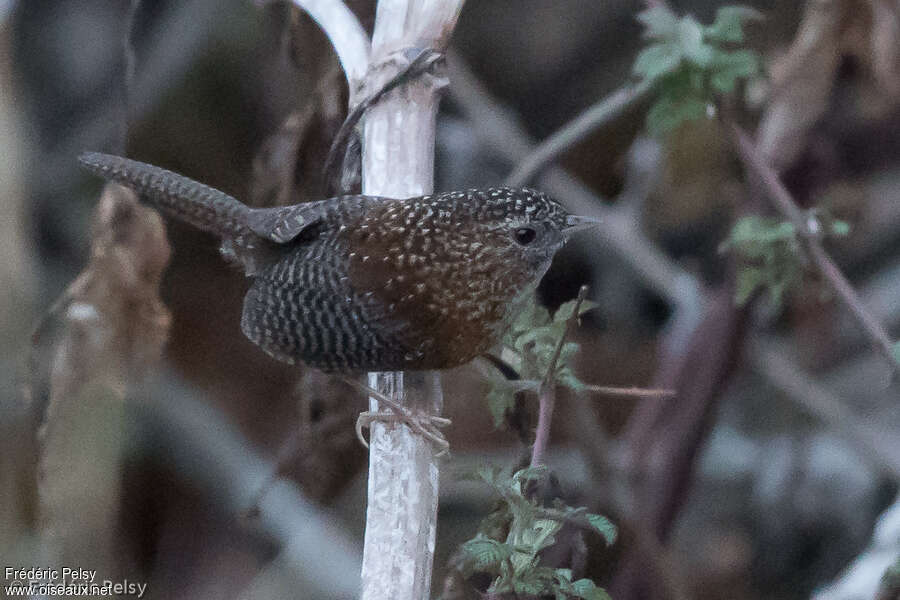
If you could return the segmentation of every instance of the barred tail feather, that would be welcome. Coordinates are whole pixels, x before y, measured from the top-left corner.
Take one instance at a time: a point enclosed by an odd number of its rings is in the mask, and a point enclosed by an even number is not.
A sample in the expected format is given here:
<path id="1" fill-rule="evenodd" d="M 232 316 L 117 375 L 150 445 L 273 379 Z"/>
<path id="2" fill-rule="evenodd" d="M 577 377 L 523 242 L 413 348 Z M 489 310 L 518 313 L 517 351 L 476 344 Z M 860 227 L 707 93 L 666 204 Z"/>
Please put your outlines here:
<path id="1" fill-rule="evenodd" d="M 250 209 L 236 199 L 220 191 L 180 175 L 152 165 L 117 156 L 93 152 L 81 154 L 79 161 L 85 169 L 105 179 L 130 187 L 140 194 L 145 201 L 169 214 L 198 228 L 213 233 L 226 240 L 235 238 L 251 233 L 246 224 Z"/>

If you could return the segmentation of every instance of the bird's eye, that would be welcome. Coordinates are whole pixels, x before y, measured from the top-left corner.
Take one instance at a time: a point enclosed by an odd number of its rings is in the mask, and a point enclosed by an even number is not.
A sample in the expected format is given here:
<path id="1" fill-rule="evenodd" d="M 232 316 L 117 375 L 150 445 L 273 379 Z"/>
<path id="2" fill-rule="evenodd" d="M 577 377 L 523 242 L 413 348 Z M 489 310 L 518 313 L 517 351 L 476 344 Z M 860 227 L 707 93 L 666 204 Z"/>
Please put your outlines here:
<path id="1" fill-rule="evenodd" d="M 534 241 L 537 235 L 536 230 L 530 227 L 521 227 L 514 230 L 514 240 L 521 245 L 527 245 Z"/>

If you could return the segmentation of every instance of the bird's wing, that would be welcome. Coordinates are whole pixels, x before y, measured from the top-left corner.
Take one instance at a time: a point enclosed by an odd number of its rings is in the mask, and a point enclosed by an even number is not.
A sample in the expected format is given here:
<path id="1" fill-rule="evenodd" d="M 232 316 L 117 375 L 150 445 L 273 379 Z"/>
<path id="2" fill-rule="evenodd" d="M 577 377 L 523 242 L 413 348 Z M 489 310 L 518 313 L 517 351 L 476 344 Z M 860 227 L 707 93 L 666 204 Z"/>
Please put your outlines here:
<path id="1" fill-rule="evenodd" d="M 323 220 L 329 208 L 334 205 L 336 199 L 331 199 L 283 207 L 251 209 L 248 218 L 248 226 L 255 234 L 279 244 L 285 244 L 294 240 L 302 233 Z"/>

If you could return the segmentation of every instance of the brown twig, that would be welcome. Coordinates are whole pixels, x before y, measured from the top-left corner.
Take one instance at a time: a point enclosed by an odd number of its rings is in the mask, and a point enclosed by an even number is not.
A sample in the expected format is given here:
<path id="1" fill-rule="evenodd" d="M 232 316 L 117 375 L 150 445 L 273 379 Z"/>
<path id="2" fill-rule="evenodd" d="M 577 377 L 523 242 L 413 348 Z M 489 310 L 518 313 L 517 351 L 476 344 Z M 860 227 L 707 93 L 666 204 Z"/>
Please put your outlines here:
<path id="1" fill-rule="evenodd" d="M 550 429 L 555 402 L 555 384 L 558 362 L 565 342 L 577 324 L 580 307 L 584 300 L 588 290 L 587 286 L 581 286 L 572 314 L 567 321 L 563 334 L 560 338 L 541 385 L 539 395 L 539 409 L 537 426 L 530 464 L 532 467 L 544 464 L 546 452 L 549 441 Z"/>
<path id="2" fill-rule="evenodd" d="M 841 301 L 857 320 L 873 344 L 884 356 L 893 370 L 896 378 L 900 373 L 900 364 L 894 356 L 892 343 L 887 332 L 876 317 L 867 309 L 852 286 L 824 249 L 821 242 L 821 227 L 817 220 L 809 216 L 800 209 L 774 170 L 763 157 L 750 137 L 740 126 L 731 121 L 726 121 L 736 148 L 743 162 L 759 179 L 776 209 L 793 224 L 796 232 L 805 247 L 810 260 Z"/>

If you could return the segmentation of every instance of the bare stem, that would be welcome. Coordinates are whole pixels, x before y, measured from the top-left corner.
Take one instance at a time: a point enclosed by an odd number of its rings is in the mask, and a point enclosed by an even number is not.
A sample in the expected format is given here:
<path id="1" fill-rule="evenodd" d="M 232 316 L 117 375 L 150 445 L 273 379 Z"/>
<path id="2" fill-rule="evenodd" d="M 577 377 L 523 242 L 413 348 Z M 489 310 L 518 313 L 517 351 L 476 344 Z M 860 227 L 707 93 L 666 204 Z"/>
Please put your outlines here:
<path id="1" fill-rule="evenodd" d="M 630 108 L 645 98 L 651 87 L 649 83 L 643 82 L 638 84 L 622 87 L 590 107 L 563 126 L 539 144 L 524 158 L 519 163 L 506 180 L 508 185 L 518 187 L 529 184 L 544 169 L 570 148 L 584 139 L 599 128 L 618 118 Z"/>
<path id="2" fill-rule="evenodd" d="M 678 393 L 672 389 L 656 389 L 648 388 L 626 387 L 595 385 L 586 385 L 584 389 L 588 391 L 607 396 L 616 396 L 634 398 L 660 398 L 660 399 L 673 397 Z"/>
<path id="3" fill-rule="evenodd" d="M 540 388 L 539 399 L 539 412 L 534 445 L 532 449 L 531 466 L 545 465 L 545 456 L 549 441 L 550 430 L 555 402 L 556 375 L 558 362 L 565 342 L 577 324 L 580 307 L 584 300 L 588 290 L 587 286 L 581 286 L 572 314 L 567 320 L 565 330 L 560 338 Z"/>
<path id="4" fill-rule="evenodd" d="M 896 376 L 900 375 L 900 365 L 894 356 L 891 340 L 886 330 L 876 317 L 869 311 L 844 275 L 829 256 L 822 245 L 818 223 L 813 223 L 797 205 L 790 193 L 785 187 L 775 171 L 763 157 L 747 133 L 736 123 L 728 121 L 728 125 L 738 152 L 743 162 L 759 179 L 777 211 L 792 222 L 798 235 L 803 242 L 810 260 L 841 301 L 857 320 L 872 343 L 884 355 Z"/>
<path id="5" fill-rule="evenodd" d="M 438 492 L 438 462 L 431 442 L 402 423 L 374 422 L 370 429 L 368 500 L 362 572 L 362 600 L 418 600 L 429 598 L 436 531 Z M 389 93 L 367 111 L 363 124 L 362 167 L 362 191 L 366 194 L 400 199 L 432 192 L 435 128 L 439 92 L 446 82 L 427 73 Z M 462 0 L 380 0 L 377 6 L 370 65 L 364 88 L 371 94 L 392 80 L 405 67 L 404 58 L 410 48 L 430 48 L 441 53 L 445 47 L 462 7 Z M 438 372 L 412 373 L 369 373 L 369 386 L 403 405 L 404 409 L 430 416 L 439 415 L 443 404 Z M 384 403 L 370 396 L 370 412 L 377 413 Z"/>

